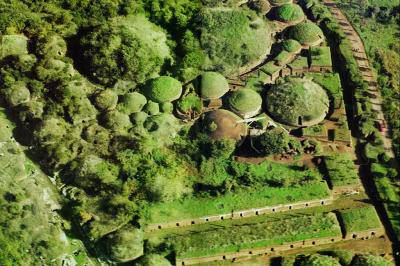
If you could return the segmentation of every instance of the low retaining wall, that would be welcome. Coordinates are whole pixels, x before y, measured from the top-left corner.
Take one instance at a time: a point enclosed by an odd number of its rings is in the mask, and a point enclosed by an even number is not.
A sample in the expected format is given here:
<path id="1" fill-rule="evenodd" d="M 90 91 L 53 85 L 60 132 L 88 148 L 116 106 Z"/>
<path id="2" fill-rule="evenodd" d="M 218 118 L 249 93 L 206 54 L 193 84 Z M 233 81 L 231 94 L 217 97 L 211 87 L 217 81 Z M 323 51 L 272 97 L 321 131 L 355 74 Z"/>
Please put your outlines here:
<path id="1" fill-rule="evenodd" d="M 331 205 L 334 199 L 332 195 L 331 197 L 323 199 L 319 199 L 308 201 L 297 202 L 289 204 L 282 204 L 274 206 L 270 206 L 258 208 L 254 208 L 245 210 L 234 211 L 230 213 L 200 217 L 200 218 L 180 220 L 166 223 L 152 224 L 146 227 L 145 231 L 148 232 L 170 228 L 176 228 L 180 227 L 189 226 L 211 222 L 219 221 L 227 219 L 238 219 L 273 213 L 282 212 L 293 210 L 300 209 L 324 205 Z"/>
<path id="2" fill-rule="evenodd" d="M 191 265 L 201 263 L 206 263 L 208 262 L 225 260 L 234 261 L 240 257 L 247 257 L 257 255 L 267 255 L 292 249 L 299 248 L 304 248 L 344 241 L 355 240 L 365 240 L 376 237 L 384 237 L 385 232 L 383 228 L 374 229 L 358 232 L 354 232 L 345 237 L 337 236 L 332 237 L 318 238 L 295 242 L 286 243 L 281 245 L 275 245 L 261 248 L 249 249 L 244 249 L 240 251 L 233 253 L 229 253 L 221 254 L 213 256 L 192 258 L 184 259 L 176 259 L 176 265 Z"/>

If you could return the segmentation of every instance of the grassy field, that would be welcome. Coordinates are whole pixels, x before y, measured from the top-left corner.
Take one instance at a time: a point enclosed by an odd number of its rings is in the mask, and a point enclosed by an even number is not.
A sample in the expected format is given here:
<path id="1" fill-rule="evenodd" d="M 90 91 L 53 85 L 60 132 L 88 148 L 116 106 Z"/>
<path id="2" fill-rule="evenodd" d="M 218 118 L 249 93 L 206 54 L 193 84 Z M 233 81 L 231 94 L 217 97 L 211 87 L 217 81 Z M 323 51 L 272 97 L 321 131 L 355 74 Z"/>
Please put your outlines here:
<path id="1" fill-rule="evenodd" d="M 303 215 L 295 216 L 289 219 L 278 220 L 255 224 L 230 227 L 222 226 L 213 230 L 206 231 L 184 236 L 173 237 L 169 240 L 174 246 L 177 252 L 179 258 L 188 258 L 202 256 L 207 256 L 225 252 L 235 252 L 244 249 L 270 246 L 273 245 L 280 245 L 289 242 L 299 241 L 314 238 L 340 236 L 341 234 L 340 227 L 335 215 L 331 213 L 324 214 L 321 213 L 312 215 Z"/>
<path id="2" fill-rule="evenodd" d="M 370 206 L 367 207 L 339 211 L 344 223 L 346 233 L 356 232 L 371 229 L 378 228 L 382 226 L 380 222 L 379 218 L 374 207 Z"/>
<path id="3" fill-rule="evenodd" d="M 330 156 L 324 157 L 325 165 L 328 177 L 330 181 L 334 187 L 341 186 L 351 185 L 359 183 L 359 179 L 354 163 L 348 154 L 339 154 L 341 155 Z"/>
<path id="4" fill-rule="evenodd" d="M 231 193 L 215 198 L 190 198 L 185 200 L 166 203 L 162 203 L 153 205 L 149 208 L 148 218 L 147 222 L 150 224 L 167 222 L 188 219 L 197 218 L 210 215 L 225 214 L 241 210 L 260 207 L 270 206 L 301 201 L 317 199 L 329 197 L 329 190 L 326 182 L 315 182 L 292 187 L 281 188 L 269 187 L 262 187 L 239 193 Z"/>

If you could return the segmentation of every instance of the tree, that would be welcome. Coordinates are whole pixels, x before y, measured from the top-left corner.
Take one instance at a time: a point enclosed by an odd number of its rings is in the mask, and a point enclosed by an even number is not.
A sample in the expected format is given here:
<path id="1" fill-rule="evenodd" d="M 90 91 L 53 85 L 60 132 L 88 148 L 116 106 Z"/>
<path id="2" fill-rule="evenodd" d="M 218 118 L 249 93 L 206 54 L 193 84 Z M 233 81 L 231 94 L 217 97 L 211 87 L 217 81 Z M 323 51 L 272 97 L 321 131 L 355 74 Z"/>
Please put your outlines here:
<path id="1" fill-rule="evenodd" d="M 115 185 L 119 183 L 118 179 L 119 175 L 119 167 L 116 165 L 98 157 L 99 156 L 93 155 L 88 155 L 87 157 L 81 158 L 75 162 L 71 167 L 75 174 L 74 178 L 74 183 L 80 187 L 85 189 L 97 191 L 101 191 L 102 188 L 109 186 Z"/>
<path id="2" fill-rule="evenodd" d="M 122 263 L 130 261 L 135 259 L 143 255 L 143 232 L 139 229 L 128 225 L 115 232 L 110 234 L 106 237 L 106 241 L 109 254 L 114 261 Z"/>
<path id="3" fill-rule="evenodd" d="M 107 89 L 102 91 L 97 94 L 95 99 L 96 105 L 100 110 L 113 110 L 117 106 L 118 100 L 118 96 L 114 91 L 110 89 Z"/>
<path id="4" fill-rule="evenodd" d="M 126 133 L 132 126 L 129 116 L 123 113 L 114 110 L 106 113 L 103 118 L 105 127 L 114 131 L 121 134 Z"/>
<path id="5" fill-rule="evenodd" d="M 138 84 L 142 83 L 148 79 L 155 76 L 161 72 L 162 67 L 172 60 L 169 47 L 166 42 L 167 40 L 166 35 L 162 29 L 148 21 L 144 15 L 136 15 L 125 17 L 116 17 L 107 22 L 103 23 L 83 37 L 81 41 L 84 59 L 87 61 L 86 68 L 87 73 L 97 82 L 107 85 L 112 85 L 119 79 L 132 81 Z"/>
<path id="6" fill-rule="evenodd" d="M 171 266 L 172 264 L 164 257 L 160 255 L 156 254 L 148 254 L 150 255 L 146 255 L 140 259 L 139 260 L 135 265 L 140 266 Z"/>
<path id="7" fill-rule="evenodd" d="M 286 132 L 281 129 L 275 128 L 271 130 L 268 130 L 257 138 L 256 141 L 256 147 L 262 154 L 267 156 L 275 154 L 281 154 L 286 152 L 288 147 L 290 138 L 287 132 Z"/>
<path id="8" fill-rule="evenodd" d="M 341 266 L 337 259 L 333 258 L 333 257 L 316 254 L 314 254 L 305 258 L 299 265 L 302 266 Z"/>
<path id="9" fill-rule="evenodd" d="M 368 255 L 357 255 L 354 259 L 351 265 L 352 266 L 389 266 L 390 264 L 387 260 L 383 258 L 378 256 Z"/>

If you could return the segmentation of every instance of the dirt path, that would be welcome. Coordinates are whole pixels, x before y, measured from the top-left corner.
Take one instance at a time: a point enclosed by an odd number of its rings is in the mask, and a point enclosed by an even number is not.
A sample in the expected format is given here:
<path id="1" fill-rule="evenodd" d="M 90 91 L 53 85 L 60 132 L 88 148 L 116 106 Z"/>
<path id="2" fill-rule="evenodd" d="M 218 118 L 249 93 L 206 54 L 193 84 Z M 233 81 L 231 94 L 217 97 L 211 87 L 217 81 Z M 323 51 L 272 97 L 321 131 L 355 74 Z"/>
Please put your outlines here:
<path id="1" fill-rule="evenodd" d="M 361 38 L 346 17 L 332 0 L 323 0 L 324 4 L 330 8 L 332 14 L 337 20 L 341 28 L 344 32 L 350 42 L 353 52 L 355 60 L 356 59 L 358 66 L 362 73 L 363 78 L 369 85 L 369 89 L 368 91 L 370 94 L 369 100 L 372 105 L 372 110 L 376 113 L 378 122 L 382 125 L 388 125 L 385 119 L 384 114 L 382 108 L 382 97 L 377 85 L 376 79 L 370 65 L 365 49 L 363 42 Z M 393 150 L 392 144 L 392 140 L 388 129 L 381 131 L 382 138 L 386 152 L 393 158 L 395 157 Z"/>

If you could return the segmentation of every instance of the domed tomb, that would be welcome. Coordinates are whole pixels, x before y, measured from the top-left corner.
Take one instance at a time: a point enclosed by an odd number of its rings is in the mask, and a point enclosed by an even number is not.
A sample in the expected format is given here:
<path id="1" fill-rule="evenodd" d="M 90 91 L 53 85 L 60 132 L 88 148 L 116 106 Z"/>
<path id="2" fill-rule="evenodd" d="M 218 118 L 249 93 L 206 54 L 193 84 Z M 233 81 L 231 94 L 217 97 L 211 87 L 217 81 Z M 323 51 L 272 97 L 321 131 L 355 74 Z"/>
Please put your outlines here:
<path id="1" fill-rule="evenodd" d="M 304 19 L 304 13 L 302 9 L 299 5 L 290 3 L 291 4 L 285 4 L 281 6 L 277 7 L 275 15 L 277 20 L 284 22 L 298 22 Z"/>
<path id="2" fill-rule="evenodd" d="M 203 99 L 211 100 L 220 98 L 226 93 L 229 91 L 229 86 L 228 82 L 224 76 L 219 73 L 215 72 L 204 72 L 199 78 L 199 92 L 200 94 Z"/>
<path id="3" fill-rule="evenodd" d="M 147 98 L 157 103 L 170 102 L 178 99 L 181 95 L 182 91 L 182 87 L 181 83 L 177 80 L 171 77 L 167 76 L 161 76 L 154 79 L 149 80 L 146 85 L 144 89 L 144 93 Z"/>
<path id="4" fill-rule="evenodd" d="M 249 118 L 254 116 L 260 111 L 262 103 L 262 99 L 260 95 L 256 91 L 249 89 L 240 89 L 240 90 L 233 92 L 230 96 L 228 100 L 231 110 L 240 116 L 244 118 Z"/>
<path id="5" fill-rule="evenodd" d="M 227 110 L 222 109 L 218 109 L 210 112 L 208 112 L 204 115 L 203 124 L 205 130 L 209 135 L 212 139 L 216 140 L 229 139 L 233 139 L 239 141 L 243 137 L 247 135 L 247 127 L 245 123 L 240 122 L 242 119 L 235 114 Z"/>
<path id="6" fill-rule="evenodd" d="M 287 33 L 288 38 L 290 38 L 296 40 L 302 44 L 305 45 L 312 45 L 324 39 L 324 36 L 322 30 L 315 24 L 311 22 L 305 22 L 289 27 Z"/>
<path id="7" fill-rule="evenodd" d="M 329 97 L 323 88 L 310 80 L 299 78 L 292 78 L 281 84 L 273 86 L 267 93 L 266 98 L 266 103 L 268 112 L 272 118 L 281 123 L 286 125 L 298 127 L 315 125 L 324 120 L 329 110 Z"/>

